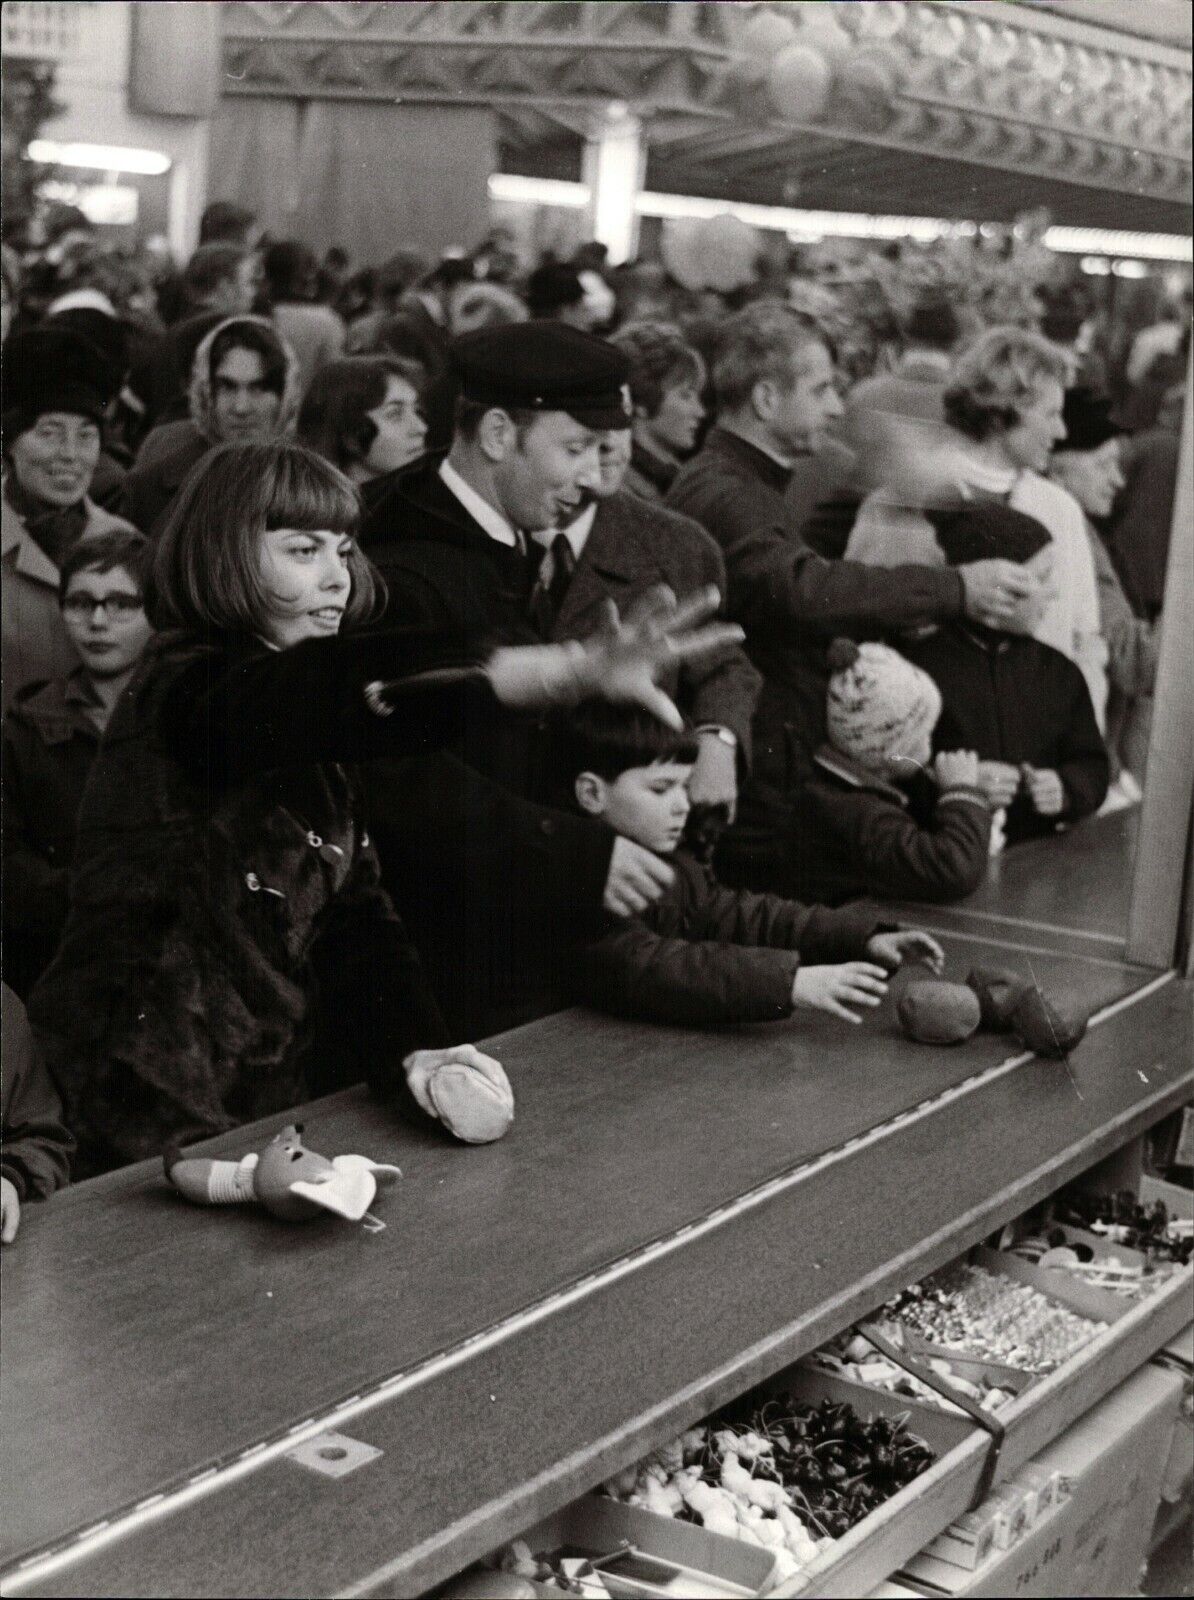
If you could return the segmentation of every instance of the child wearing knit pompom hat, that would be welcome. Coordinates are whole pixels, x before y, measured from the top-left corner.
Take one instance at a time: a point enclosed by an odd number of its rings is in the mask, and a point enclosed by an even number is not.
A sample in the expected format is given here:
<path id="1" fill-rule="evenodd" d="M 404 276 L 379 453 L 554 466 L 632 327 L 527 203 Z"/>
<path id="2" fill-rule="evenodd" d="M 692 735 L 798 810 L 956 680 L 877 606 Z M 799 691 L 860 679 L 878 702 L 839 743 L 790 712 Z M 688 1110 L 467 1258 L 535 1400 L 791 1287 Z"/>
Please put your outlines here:
<path id="1" fill-rule="evenodd" d="M 973 892 L 986 873 L 993 812 L 978 783 L 978 757 L 962 750 L 932 757 L 932 735 L 941 712 L 942 697 L 933 679 L 888 645 L 839 639 L 830 646 L 826 720 L 828 740 L 814 758 L 814 774 L 801 795 L 789 848 L 794 881 L 803 896 L 834 905 L 856 896 L 937 901 L 955 900 Z"/>

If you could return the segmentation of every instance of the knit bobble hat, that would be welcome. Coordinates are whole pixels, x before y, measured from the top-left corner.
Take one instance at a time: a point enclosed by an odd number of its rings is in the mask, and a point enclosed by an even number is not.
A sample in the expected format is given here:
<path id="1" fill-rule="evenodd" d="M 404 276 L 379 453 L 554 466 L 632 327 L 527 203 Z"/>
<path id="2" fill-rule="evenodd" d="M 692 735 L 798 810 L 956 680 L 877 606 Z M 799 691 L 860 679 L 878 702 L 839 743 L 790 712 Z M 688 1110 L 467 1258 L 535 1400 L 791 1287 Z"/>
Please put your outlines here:
<path id="1" fill-rule="evenodd" d="M 997 502 L 977 501 L 949 509 L 926 509 L 926 515 L 934 527 L 939 545 L 949 565 L 960 566 L 983 560 L 998 558 L 1021 564 L 1028 561 L 1051 543 L 1051 536 L 1042 523 L 1033 517 Z"/>
<path id="2" fill-rule="evenodd" d="M 70 328 L 45 326 L 14 335 L 5 343 L 3 369 L 3 421 L 6 444 L 35 425 L 41 415 L 59 412 L 82 416 L 99 425 L 119 385 L 120 377 L 102 351 L 93 342 Z"/>
<path id="3" fill-rule="evenodd" d="M 904 753 L 935 726 L 943 705 L 937 685 L 925 672 L 885 645 L 838 639 L 830 647 L 827 657 L 831 672 L 827 701 L 827 733 L 834 748 L 869 770 L 886 775 L 892 758 Z"/>

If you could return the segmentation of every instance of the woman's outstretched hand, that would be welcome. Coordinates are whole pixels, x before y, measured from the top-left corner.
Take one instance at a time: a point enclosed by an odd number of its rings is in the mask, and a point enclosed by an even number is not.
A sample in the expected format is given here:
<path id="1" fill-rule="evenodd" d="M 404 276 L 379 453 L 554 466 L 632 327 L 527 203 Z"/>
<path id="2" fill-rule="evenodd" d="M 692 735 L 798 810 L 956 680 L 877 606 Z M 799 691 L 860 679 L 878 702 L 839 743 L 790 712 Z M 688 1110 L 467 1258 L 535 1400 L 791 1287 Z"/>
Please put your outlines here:
<path id="1" fill-rule="evenodd" d="M 721 602 L 717 589 L 708 586 L 680 602 L 666 585 L 647 590 L 621 617 L 613 601 L 607 601 L 599 628 L 585 640 L 551 645 L 498 648 L 485 668 L 498 700 L 515 709 L 540 710 L 593 698 L 643 707 L 669 726 L 679 729 L 684 723 L 673 701 L 658 686 L 659 680 L 678 665 L 703 661 L 743 639 L 743 631 L 736 625 L 710 621 Z"/>

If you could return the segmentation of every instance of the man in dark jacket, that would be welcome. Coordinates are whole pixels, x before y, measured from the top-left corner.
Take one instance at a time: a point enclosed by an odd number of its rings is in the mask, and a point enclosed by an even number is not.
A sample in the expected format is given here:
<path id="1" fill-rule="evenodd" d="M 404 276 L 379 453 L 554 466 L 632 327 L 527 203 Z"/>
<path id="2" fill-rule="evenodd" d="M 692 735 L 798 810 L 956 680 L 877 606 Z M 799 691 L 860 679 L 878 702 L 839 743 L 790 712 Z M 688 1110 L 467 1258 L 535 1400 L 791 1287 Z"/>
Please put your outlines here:
<path id="1" fill-rule="evenodd" d="M 601 441 L 599 485 L 582 514 L 561 531 L 548 530 L 535 536 L 545 551 L 532 604 L 543 632 L 554 639 L 581 638 L 598 627 L 603 606 L 612 600 L 621 610 L 661 583 L 680 596 L 711 586 L 724 595 L 727 577 L 719 546 L 698 524 L 622 488 L 631 452 L 631 432 L 615 429 Z M 699 750 L 687 791 L 694 807 L 721 807 L 724 821 L 732 820 L 737 801 L 739 776 L 749 768 L 751 724 L 762 680 L 742 648 L 736 646 L 697 666 L 686 666 L 667 687 L 697 731 Z"/>
<path id="2" fill-rule="evenodd" d="M 542 738 L 531 720 L 500 716 L 471 721 L 458 748 L 428 761 L 372 764 L 366 774 L 366 803 L 389 885 L 417 944 L 453 1028 L 476 1037 L 541 1013 L 551 1005 L 542 974 L 558 929 L 599 925 L 602 914 L 627 915 L 644 909 L 673 879 L 670 867 L 626 839 L 617 841 L 592 821 L 534 803 L 546 792 Z M 371 484 L 360 541 L 385 578 L 390 594 L 388 618 L 465 638 L 481 653 L 490 645 L 534 642 L 541 637 L 531 617 L 531 600 L 543 555 L 529 534 L 575 517 L 583 494 L 598 484 L 600 436 L 628 419 L 624 358 L 604 342 L 560 324 L 533 322 L 475 333 L 457 341 L 453 360 L 462 391 L 452 449 Z"/>
<path id="3" fill-rule="evenodd" d="M 682 467 L 666 500 L 669 506 L 698 520 L 719 541 L 728 575 L 728 615 L 746 628 L 748 653 L 765 678 L 755 727 L 753 777 L 739 810 L 739 829 L 763 849 L 787 820 L 792 796 L 808 778 L 814 753 L 823 740 L 826 684 L 825 648 L 835 635 L 867 637 L 963 616 L 995 626 L 1007 625 L 1039 586 L 1030 575 L 1006 560 L 979 560 L 957 569 L 908 566 L 880 569 L 817 557 L 803 540 L 785 496 L 794 461 L 821 446 L 826 426 L 842 412 L 832 350 L 824 333 L 807 317 L 779 303 L 758 302 L 729 320 L 713 369 L 719 419 L 698 455 Z"/>

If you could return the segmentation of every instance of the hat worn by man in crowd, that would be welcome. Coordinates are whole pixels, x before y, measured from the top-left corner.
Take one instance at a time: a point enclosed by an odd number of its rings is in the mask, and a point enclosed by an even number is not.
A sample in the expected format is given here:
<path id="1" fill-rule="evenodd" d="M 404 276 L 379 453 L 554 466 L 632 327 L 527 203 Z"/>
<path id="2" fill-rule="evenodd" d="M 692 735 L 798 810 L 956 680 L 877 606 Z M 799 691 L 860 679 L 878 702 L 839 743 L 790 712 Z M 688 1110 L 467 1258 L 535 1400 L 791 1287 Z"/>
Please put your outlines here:
<path id="1" fill-rule="evenodd" d="M 486 329 L 457 338 L 451 349 L 451 364 L 461 386 L 461 398 L 474 404 L 497 408 L 567 413 L 578 423 L 595 431 L 628 428 L 633 414 L 628 384 L 629 364 L 622 352 L 600 338 L 556 321 L 534 320 L 520 324 Z"/>
<path id="2" fill-rule="evenodd" d="M 4 433 L 8 442 L 33 425 L 39 416 L 54 413 L 81 415 L 98 424 L 119 387 L 120 375 L 95 343 L 70 328 L 40 327 L 15 335 L 5 344 L 3 386 Z"/>

